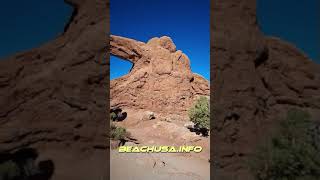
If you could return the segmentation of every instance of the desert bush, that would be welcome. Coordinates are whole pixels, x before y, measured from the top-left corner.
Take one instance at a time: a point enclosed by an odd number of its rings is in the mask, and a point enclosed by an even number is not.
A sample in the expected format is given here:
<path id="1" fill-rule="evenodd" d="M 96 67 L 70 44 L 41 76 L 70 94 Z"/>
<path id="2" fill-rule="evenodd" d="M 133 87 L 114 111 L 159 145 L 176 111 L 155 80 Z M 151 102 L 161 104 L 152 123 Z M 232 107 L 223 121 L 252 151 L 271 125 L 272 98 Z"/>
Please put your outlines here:
<path id="1" fill-rule="evenodd" d="M 320 150 L 317 142 L 314 141 L 318 139 L 318 132 L 315 133 L 314 128 L 314 124 L 310 119 L 310 115 L 303 111 L 293 109 L 288 111 L 286 119 L 282 120 L 279 126 L 273 135 L 257 147 L 256 151 L 250 159 L 249 162 L 249 167 L 254 174 L 256 179 L 261 180 L 320 180 Z"/>
<path id="2" fill-rule="evenodd" d="M 116 126 L 112 123 L 111 122 L 111 126 L 110 130 L 111 134 L 110 135 L 111 139 L 116 140 L 121 140 L 125 139 L 125 138 L 130 136 L 130 134 L 126 129 L 122 127 L 118 127 Z"/>
<path id="3" fill-rule="evenodd" d="M 6 179 L 10 180 L 13 179 L 18 179 L 21 175 L 21 171 L 16 163 L 15 163 L 11 160 L 9 161 L 7 161 L 0 163 L 0 179 Z"/>
<path id="4" fill-rule="evenodd" d="M 203 134 L 206 134 L 210 127 L 210 115 L 209 104 L 209 100 L 207 97 L 201 96 L 189 110 L 189 115 L 190 121 L 191 121 L 195 124 L 195 128 L 201 130 Z"/>

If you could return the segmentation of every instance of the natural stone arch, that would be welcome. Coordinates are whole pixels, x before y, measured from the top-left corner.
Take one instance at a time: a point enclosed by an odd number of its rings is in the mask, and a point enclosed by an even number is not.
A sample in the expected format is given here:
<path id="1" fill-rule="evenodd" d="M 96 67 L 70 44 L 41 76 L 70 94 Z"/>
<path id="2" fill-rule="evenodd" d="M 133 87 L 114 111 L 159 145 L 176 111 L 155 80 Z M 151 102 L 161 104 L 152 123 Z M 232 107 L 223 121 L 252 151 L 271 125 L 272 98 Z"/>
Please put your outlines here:
<path id="1" fill-rule="evenodd" d="M 111 80 L 110 86 L 111 94 L 111 107 L 135 108 L 168 113 L 176 113 L 186 115 L 187 110 L 193 102 L 196 97 L 200 95 L 209 95 L 209 83 L 202 76 L 192 73 L 191 71 L 189 58 L 180 50 L 176 50 L 176 47 L 171 38 L 167 36 L 152 38 L 146 43 L 123 37 L 111 35 L 110 42 L 110 54 L 121 58 L 133 63 L 133 67 L 129 74 L 126 75 L 117 79 Z"/>
<path id="2" fill-rule="evenodd" d="M 140 47 L 144 43 L 130 39 L 122 37 L 116 36 L 111 35 L 110 40 L 110 54 L 118 57 L 124 60 L 126 60 L 134 64 L 142 57 L 142 51 Z"/>

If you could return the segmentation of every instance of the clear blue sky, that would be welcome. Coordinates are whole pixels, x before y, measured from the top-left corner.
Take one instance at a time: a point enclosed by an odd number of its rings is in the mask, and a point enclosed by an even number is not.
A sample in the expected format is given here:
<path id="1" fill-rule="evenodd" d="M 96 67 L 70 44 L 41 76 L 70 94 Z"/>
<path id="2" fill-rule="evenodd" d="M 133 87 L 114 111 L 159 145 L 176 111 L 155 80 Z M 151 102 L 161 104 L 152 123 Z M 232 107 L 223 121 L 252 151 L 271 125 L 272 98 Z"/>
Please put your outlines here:
<path id="1" fill-rule="evenodd" d="M 63 32 L 64 26 L 68 20 L 72 13 L 72 9 L 69 5 L 65 4 L 63 0 L 47 0 L 43 1 L 35 0 L 14 0 L 12 1 L 2 1 L 0 9 L 0 20 L 1 24 L 0 33 L 0 58 L 2 58 L 13 54 L 14 53 L 26 50 L 37 47 L 46 42 L 50 40 L 55 38 L 58 34 Z"/>
<path id="2" fill-rule="evenodd" d="M 184 1 L 170 0 L 110 0 L 110 26 L 112 34 L 131 38 L 145 42 L 153 37 L 170 36 L 178 49 L 183 51 L 189 58 L 191 62 L 191 67 L 193 71 L 203 76 L 209 80 L 210 76 L 210 28 L 209 24 L 210 20 L 210 0 L 188 0 Z M 110 62 L 110 78 L 113 79 L 119 77 L 128 73 L 132 65 L 128 62 L 124 61 L 112 56 Z"/>
<path id="3" fill-rule="evenodd" d="M 192 70 L 200 74 L 209 79 L 209 0 L 187 0 L 181 3 L 181 1 L 167 0 L 111 0 L 111 29 L 112 33 L 137 39 L 142 41 L 146 41 L 152 37 L 157 36 L 167 35 L 171 36 L 178 48 L 185 52 L 191 60 Z M 31 0 L 27 1 L 3 1 L 0 8 L 0 20 L 1 24 L 0 33 L 0 58 L 4 57 L 23 50 L 27 50 L 38 46 L 54 38 L 63 31 L 64 26 L 71 15 L 72 9 L 61 0 L 52 0 L 46 1 Z M 320 4 L 320 0 L 309 0 L 305 1 L 291 0 L 258 0 L 258 16 L 259 22 L 265 34 L 282 37 L 281 38 L 293 43 L 320 64 L 320 42 L 320 19 L 319 14 Z M 111 78 L 126 74 L 132 65 L 124 61 L 115 61 L 112 57 L 111 64 Z"/>
<path id="4" fill-rule="evenodd" d="M 268 35 L 277 36 L 294 44 L 300 49 L 308 55 L 311 59 L 315 60 L 319 65 L 320 59 L 319 55 L 320 51 L 320 0 L 307 0 L 303 1 L 299 0 L 258 0 L 258 17 L 259 23 L 264 33 Z"/>

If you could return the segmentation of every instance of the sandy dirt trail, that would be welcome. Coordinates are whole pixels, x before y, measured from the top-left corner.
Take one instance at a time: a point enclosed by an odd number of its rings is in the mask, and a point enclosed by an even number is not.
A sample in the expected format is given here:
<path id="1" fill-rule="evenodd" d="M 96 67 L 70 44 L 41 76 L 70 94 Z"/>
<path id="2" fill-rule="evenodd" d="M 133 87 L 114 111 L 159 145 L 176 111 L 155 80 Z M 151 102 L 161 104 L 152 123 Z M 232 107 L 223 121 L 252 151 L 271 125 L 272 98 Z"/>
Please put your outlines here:
<path id="1" fill-rule="evenodd" d="M 154 154 L 156 153 L 149 154 L 133 153 L 129 154 L 119 153 L 115 150 L 112 150 L 110 156 L 111 154 L 111 180 L 177 180 L 210 180 L 210 169 L 209 162 L 198 158 L 190 157 L 178 156 L 174 154 Z"/>
<path id="2" fill-rule="evenodd" d="M 110 155 L 111 159 L 111 180 L 154 180 L 205 180 L 210 179 L 210 168 L 209 157 L 210 148 L 209 137 L 203 137 L 194 133 L 189 131 L 184 125 L 187 121 L 173 120 L 169 122 L 161 120 L 161 115 L 158 114 L 157 119 L 146 121 L 141 121 L 142 112 L 126 110 L 129 115 L 126 120 L 116 124 L 119 126 L 125 127 L 131 134 L 133 138 L 137 139 L 138 145 L 166 145 L 170 146 L 193 145 L 191 146 L 199 145 L 203 147 L 203 151 L 199 153 L 118 153 L 117 149 L 112 150 Z M 131 146 L 136 144 L 131 143 L 127 143 Z"/>

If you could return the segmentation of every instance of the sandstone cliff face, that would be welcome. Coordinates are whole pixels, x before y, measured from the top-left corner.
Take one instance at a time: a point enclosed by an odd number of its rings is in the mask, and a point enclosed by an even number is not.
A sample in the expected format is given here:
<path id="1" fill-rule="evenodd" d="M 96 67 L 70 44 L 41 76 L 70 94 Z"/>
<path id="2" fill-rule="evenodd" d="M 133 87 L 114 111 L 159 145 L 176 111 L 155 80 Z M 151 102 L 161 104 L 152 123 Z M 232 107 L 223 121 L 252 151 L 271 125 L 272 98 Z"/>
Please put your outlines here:
<path id="1" fill-rule="evenodd" d="M 0 151 L 13 152 L 22 147 L 32 147 L 38 149 L 41 157 L 52 159 L 55 164 L 55 172 L 53 179 L 99 179 L 109 172 L 105 165 L 107 154 L 104 132 L 107 127 L 103 124 L 108 116 L 106 103 L 109 74 L 108 56 L 109 44 L 105 39 L 109 25 L 109 4 L 101 0 L 66 0 L 76 9 L 63 34 L 54 40 L 38 48 L 17 54 L 0 62 Z M 319 116 L 320 68 L 293 46 L 276 38 L 264 37 L 257 24 L 255 0 L 214 0 L 211 4 L 212 20 L 211 25 L 212 41 L 211 46 L 212 80 L 213 128 L 211 132 L 213 148 L 211 153 L 214 157 L 211 162 L 214 179 L 253 179 L 246 168 L 245 159 L 251 153 L 253 145 L 271 128 L 278 115 L 283 114 L 287 108 L 296 107 L 307 109 L 315 118 Z M 155 77 L 154 80 L 161 82 L 167 79 L 157 79 L 162 73 L 173 82 L 183 82 L 184 93 L 188 87 L 200 87 L 191 85 L 192 76 L 197 77 L 189 71 L 180 71 L 175 68 L 178 78 L 169 77 L 168 69 L 176 67 L 188 68 L 186 61 L 162 69 L 151 66 L 152 55 L 146 55 L 143 50 L 149 49 L 164 49 L 156 51 L 163 57 L 177 55 L 179 51 L 175 51 L 172 43 L 167 43 L 168 38 L 152 40 L 152 43 L 141 43 L 123 38 L 113 36 L 111 52 L 115 55 L 131 61 L 146 69 L 148 76 L 143 78 Z M 133 106 L 134 99 L 129 93 L 140 93 L 131 90 L 125 93 L 130 99 L 118 100 L 125 106 Z M 129 82 L 131 87 L 137 87 L 134 81 L 125 76 L 116 80 L 122 84 Z M 190 92 L 199 95 L 209 90 L 205 87 Z M 144 72 L 134 67 L 130 73 L 138 74 Z M 149 102 L 134 104 L 138 107 L 145 107 Z M 155 88 L 146 81 L 141 88 L 147 87 Z M 171 95 L 168 102 L 176 102 Z M 114 89 L 114 92 L 122 93 L 120 89 Z M 118 48 L 122 42 L 122 51 Z M 130 48 L 129 42 L 134 42 Z M 180 57 L 185 60 L 185 54 Z M 146 46 L 149 48 L 137 48 Z"/>
<path id="2" fill-rule="evenodd" d="M 102 157 L 107 157 L 105 132 L 106 132 L 107 103 L 108 73 L 109 67 L 106 62 L 108 45 L 105 37 L 108 32 L 109 22 L 108 12 L 109 8 L 105 1 L 101 0 L 94 1 L 86 0 L 67 0 L 74 8 L 74 13 L 63 34 L 52 41 L 40 47 L 14 55 L 0 62 L 0 151 L 13 152 L 20 148 L 27 147 L 35 148 L 39 151 L 40 159 L 52 159 L 55 165 L 54 179 L 100 179 L 108 173 L 107 160 Z"/>
<path id="3" fill-rule="evenodd" d="M 258 26 L 256 14 L 256 0 L 216 0 L 211 2 L 211 62 L 213 67 L 211 72 L 213 96 L 211 99 L 213 104 L 212 139 L 213 148 L 211 152 L 213 159 L 212 167 L 214 171 L 213 176 L 217 179 L 253 179 L 247 168 L 246 159 L 252 151 L 256 143 L 264 136 L 268 136 L 268 132 L 279 118 L 284 115 L 289 108 L 301 108 L 309 111 L 315 119 L 319 120 L 320 110 L 320 68 L 305 55 L 291 44 L 284 42 L 277 38 L 264 36 Z"/>
<path id="4" fill-rule="evenodd" d="M 122 37 L 112 35 L 110 41 L 110 53 L 123 59 L 132 62 L 133 66 L 129 73 L 122 77 L 112 80 L 110 84 L 111 107 L 115 106 L 132 109 L 141 109 L 150 110 L 156 112 L 186 115 L 187 110 L 192 104 L 197 96 L 209 96 L 209 82 L 201 76 L 191 72 L 189 58 L 180 50 L 176 50 L 176 46 L 169 37 L 165 36 L 158 38 L 152 38 L 146 43 Z"/>

